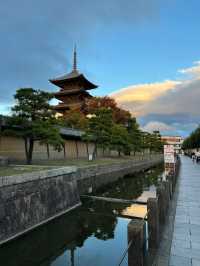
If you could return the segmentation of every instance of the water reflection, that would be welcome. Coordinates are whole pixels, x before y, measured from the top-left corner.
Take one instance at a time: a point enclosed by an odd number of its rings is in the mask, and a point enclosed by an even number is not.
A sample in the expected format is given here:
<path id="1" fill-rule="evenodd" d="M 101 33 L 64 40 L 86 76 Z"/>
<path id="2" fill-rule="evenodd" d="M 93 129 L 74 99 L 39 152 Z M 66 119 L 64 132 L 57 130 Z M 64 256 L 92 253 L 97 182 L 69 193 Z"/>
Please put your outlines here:
<path id="1" fill-rule="evenodd" d="M 130 220 L 121 217 L 127 217 L 136 216 L 143 217 L 146 212 L 146 206 L 141 205 L 114 203 L 90 200 L 83 202 L 82 206 L 59 218 L 50 222 L 49 224 L 44 225 L 22 237 L 5 245 L 0 248 L 0 264 L 7 266 L 72 266 L 92 266 L 117 265 L 121 256 L 127 245 L 127 226 Z M 97 192 L 98 195 L 127 199 L 135 199 L 139 198 L 145 201 L 148 197 L 153 195 L 157 181 L 162 172 L 162 168 L 157 168 L 146 173 L 135 176 L 129 176 L 120 180 L 112 185 L 108 186 Z"/>
<path id="2" fill-rule="evenodd" d="M 109 238 L 102 236 L 104 241 L 103 242 L 101 238 L 97 238 L 93 235 L 86 239 L 84 246 L 80 247 L 76 247 L 73 251 L 73 257 L 72 253 L 67 250 L 59 257 L 54 260 L 50 265 L 53 266 L 75 265 L 78 266 L 100 266 L 107 265 L 111 266 L 117 265 L 119 261 L 123 251 L 127 245 L 127 226 L 130 220 L 126 219 L 118 218 L 118 220 L 114 230 L 114 235 L 112 235 L 116 237 Z M 106 238 L 106 242 L 105 239 Z"/>
<path id="3" fill-rule="evenodd" d="M 132 204 L 132 205 L 125 208 L 121 213 L 121 215 L 123 215 L 125 217 L 132 218 L 130 217 L 135 218 L 133 217 L 138 218 L 145 218 L 147 211 L 147 207 L 146 205 Z"/>
<path id="4" fill-rule="evenodd" d="M 12 266 L 39 266 L 54 265 L 58 266 L 73 265 L 68 262 L 74 257 L 75 265 L 105 265 L 104 262 L 110 260 L 110 265 L 115 265 L 121 254 L 120 251 L 124 250 L 127 244 L 127 225 L 130 220 L 118 218 L 114 215 L 107 213 L 96 213 L 92 211 L 87 211 L 86 207 L 80 207 L 74 211 L 46 225 L 41 227 L 34 231 L 4 246 L 0 250 L 0 259 L 1 265 Z M 94 259 L 98 261 L 95 264 L 90 261 Z M 117 252 L 115 256 L 116 260 L 111 257 Z M 111 260 L 115 262 L 115 264 L 111 264 Z"/>
<path id="5" fill-rule="evenodd" d="M 157 167 L 149 170 L 145 172 L 138 173 L 133 175 L 128 175 L 125 177 L 111 184 L 104 186 L 95 193 L 96 195 L 113 198 L 128 199 L 136 199 L 141 196 L 144 191 L 155 191 L 158 181 L 162 179 L 163 171 L 163 165 L 161 165 Z"/>

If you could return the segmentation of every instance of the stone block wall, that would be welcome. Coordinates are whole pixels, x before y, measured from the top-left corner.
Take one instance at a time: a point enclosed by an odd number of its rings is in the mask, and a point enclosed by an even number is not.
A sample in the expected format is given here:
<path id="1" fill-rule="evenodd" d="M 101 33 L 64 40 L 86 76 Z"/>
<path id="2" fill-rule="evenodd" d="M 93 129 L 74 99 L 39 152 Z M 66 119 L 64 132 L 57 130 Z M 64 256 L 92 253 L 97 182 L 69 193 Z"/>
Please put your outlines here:
<path id="1" fill-rule="evenodd" d="M 4 177 L 0 177 L 0 243 L 4 242 L 38 226 L 74 208 L 80 204 L 79 194 L 77 189 L 76 176 L 75 178 L 76 168 L 74 167 L 67 167 L 56 170 L 51 170 L 17 176 Z"/>
<path id="2" fill-rule="evenodd" d="M 91 165 L 77 169 L 76 167 L 66 167 L 37 172 L 23 174 L 15 176 L 0 177 L 0 244 L 12 239 L 49 221 L 63 214 L 80 205 L 80 195 L 93 191 L 102 186 L 113 182 L 126 175 L 144 170 L 156 165 L 164 160 L 162 155 L 155 155 L 149 160 L 134 161 L 126 159 L 123 163 L 113 163 L 102 165 Z"/>
<path id="3" fill-rule="evenodd" d="M 144 170 L 148 169 L 162 162 L 163 162 L 163 156 L 161 155 L 154 155 L 151 160 L 145 160 L 137 161 L 129 160 L 125 161 L 122 163 L 115 163 L 107 165 L 108 164 L 102 165 L 96 165 L 83 167 L 77 171 L 77 182 L 80 195 L 94 191 L 104 185 L 111 183 L 128 174 L 132 174 Z"/>

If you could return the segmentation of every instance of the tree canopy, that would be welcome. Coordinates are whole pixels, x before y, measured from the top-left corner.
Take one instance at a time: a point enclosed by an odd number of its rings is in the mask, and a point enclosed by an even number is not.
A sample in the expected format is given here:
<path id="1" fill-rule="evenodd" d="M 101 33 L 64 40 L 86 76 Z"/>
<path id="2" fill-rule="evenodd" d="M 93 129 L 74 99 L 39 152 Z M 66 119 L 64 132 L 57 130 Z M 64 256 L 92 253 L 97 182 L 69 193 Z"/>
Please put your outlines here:
<path id="1" fill-rule="evenodd" d="M 31 164 L 32 160 L 32 156 L 34 147 L 34 142 L 39 141 L 44 144 L 49 144 L 53 146 L 56 150 L 61 150 L 62 148 L 63 141 L 59 133 L 59 130 L 56 126 L 56 122 L 55 118 L 54 113 L 49 103 L 53 96 L 52 94 L 40 90 L 36 90 L 31 88 L 22 88 L 17 90 L 14 97 L 16 102 L 15 106 L 12 108 L 13 114 L 9 122 L 11 126 L 11 130 L 7 130 L 7 134 L 10 134 L 20 136 L 24 139 L 26 159 L 28 164 Z"/>
<path id="2" fill-rule="evenodd" d="M 35 141 L 39 141 L 42 144 L 47 144 L 47 154 L 48 152 L 48 145 L 52 145 L 55 149 L 60 151 L 63 146 L 63 140 L 59 132 L 59 126 L 74 128 L 83 130 L 85 133 L 82 138 L 88 142 L 93 142 L 95 145 L 95 149 L 94 153 L 95 155 L 98 147 L 104 150 L 116 150 L 120 156 L 123 153 L 127 155 L 146 149 L 152 151 L 159 152 L 162 150 L 163 144 L 159 134 L 155 133 L 151 134 L 142 132 L 135 118 L 131 116 L 130 112 L 118 107 L 114 99 L 107 97 L 95 97 L 88 101 L 86 101 L 84 110 L 76 109 L 72 109 L 68 111 L 61 117 L 56 118 L 55 113 L 49 102 L 54 96 L 50 93 L 39 90 L 36 90 L 32 88 L 22 88 L 17 90 L 14 97 L 16 102 L 15 105 L 12 109 L 13 113 L 10 119 L 11 130 L 5 131 L 9 134 L 20 136 L 24 139 L 26 159 L 28 164 L 32 163 L 32 158 Z"/>
<path id="3" fill-rule="evenodd" d="M 127 124 L 129 119 L 131 118 L 131 113 L 128 111 L 118 107 L 116 102 L 113 98 L 105 96 L 106 97 L 94 97 L 90 100 L 87 102 L 84 113 L 85 112 L 87 114 L 92 114 L 96 112 L 99 108 L 104 108 L 113 110 L 112 111 L 112 117 L 114 122 L 118 124 Z"/>
<path id="4" fill-rule="evenodd" d="M 110 146 L 111 136 L 113 123 L 112 116 L 112 112 L 110 109 L 104 108 L 100 108 L 95 111 L 95 113 L 90 118 L 89 117 L 88 126 L 85 132 L 85 134 L 83 138 L 88 141 L 92 141 L 99 147 L 103 149 L 109 148 Z"/>
<path id="5" fill-rule="evenodd" d="M 190 136 L 185 139 L 182 145 L 182 147 L 184 150 L 189 149 L 200 148 L 200 126 L 190 134 Z"/>

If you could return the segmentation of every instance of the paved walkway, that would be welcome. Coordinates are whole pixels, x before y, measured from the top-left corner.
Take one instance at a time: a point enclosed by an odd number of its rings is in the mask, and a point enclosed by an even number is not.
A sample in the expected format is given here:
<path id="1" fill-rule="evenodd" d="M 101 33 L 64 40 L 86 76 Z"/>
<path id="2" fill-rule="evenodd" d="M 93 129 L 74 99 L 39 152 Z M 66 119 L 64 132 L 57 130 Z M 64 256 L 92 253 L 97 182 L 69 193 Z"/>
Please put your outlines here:
<path id="1" fill-rule="evenodd" d="M 179 177 L 180 179 L 179 181 L 178 196 L 174 227 L 170 257 L 169 266 L 200 266 L 200 164 L 193 163 L 191 159 L 182 155 L 181 161 L 182 161 Z"/>

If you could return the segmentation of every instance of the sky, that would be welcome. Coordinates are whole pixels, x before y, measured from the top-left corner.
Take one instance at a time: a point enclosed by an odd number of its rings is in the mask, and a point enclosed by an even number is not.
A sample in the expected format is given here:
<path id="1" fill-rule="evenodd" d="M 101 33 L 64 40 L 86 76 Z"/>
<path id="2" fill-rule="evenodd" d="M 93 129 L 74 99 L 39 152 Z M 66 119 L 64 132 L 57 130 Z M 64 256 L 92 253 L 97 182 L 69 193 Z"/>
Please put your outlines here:
<path id="1" fill-rule="evenodd" d="M 0 42 L 0 114 L 8 114 L 13 103 L 13 95 L 18 87 L 31 87 L 52 92 L 58 90 L 54 85 L 50 84 L 48 80 L 71 71 L 73 46 L 77 44 L 78 64 L 78 69 L 91 81 L 100 86 L 95 90 L 91 94 L 98 96 L 108 95 L 114 97 L 120 106 L 130 111 L 137 119 L 143 129 L 148 131 L 159 130 L 164 134 L 186 136 L 199 125 L 200 117 L 199 101 L 200 97 L 200 2 L 196 0 L 185 1 L 181 0 L 78 0 L 71 1 L 67 0 L 20 0 L 16 1 L 10 0 L 0 0 L 0 31 L 1 35 Z"/>

